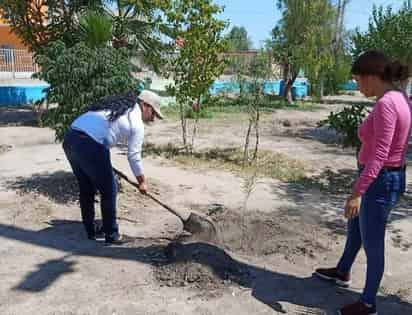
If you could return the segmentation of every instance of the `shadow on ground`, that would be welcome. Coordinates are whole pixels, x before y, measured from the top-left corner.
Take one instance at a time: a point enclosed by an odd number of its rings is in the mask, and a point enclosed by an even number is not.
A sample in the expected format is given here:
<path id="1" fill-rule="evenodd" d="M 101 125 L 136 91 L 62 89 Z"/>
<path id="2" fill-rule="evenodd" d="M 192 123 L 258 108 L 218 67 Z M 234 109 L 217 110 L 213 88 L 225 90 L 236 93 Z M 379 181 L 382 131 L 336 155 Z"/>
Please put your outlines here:
<path id="1" fill-rule="evenodd" d="M 152 265 L 156 270 L 181 264 L 197 264 L 212 271 L 215 278 L 219 280 L 225 280 L 227 284 L 236 285 L 250 290 L 253 297 L 280 313 L 288 313 L 290 306 L 285 309 L 284 303 L 291 304 L 296 314 L 324 314 L 324 311 L 331 312 L 343 304 L 359 299 L 358 293 L 348 290 L 337 289 L 328 283 L 323 282 L 310 275 L 302 277 L 281 273 L 241 262 L 235 259 L 219 247 L 209 244 L 199 242 L 184 244 L 176 242 L 168 243 L 163 240 L 135 239 L 125 247 L 102 246 L 94 241 L 84 241 L 81 237 L 81 224 L 73 221 L 51 221 L 49 227 L 39 231 L 34 231 L 8 225 L 0 224 L 0 236 L 5 239 L 14 240 L 50 249 L 55 249 L 66 253 L 61 259 L 48 260 L 36 266 L 36 270 L 30 271 L 13 290 L 29 292 L 39 292 L 54 284 L 57 279 L 63 275 L 75 272 L 73 267 L 76 263 L 76 257 L 81 256 L 108 258 L 122 260 L 129 260 Z M 380 296 L 378 300 L 378 305 L 383 315 L 412 314 L 412 305 L 395 296 Z"/>
<path id="2" fill-rule="evenodd" d="M 296 206 L 281 210 L 286 214 L 297 213 L 298 216 L 305 217 L 309 220 L 316 221 L 321 225 L 340 235 L 346 235 L 346 221 L 343 216 L 343 209 L 345 201 L 351 191 L 354 182 L 358 175 L 356 169 L 343 169 L 336 171 L 330 169 L 326 169 L 319 174 L 293 183 L 284 183 L 281 187 L 285 193 L 280 197 L 291 202 Z M 391 212 L 389 223 L 410 218 L 412 217 L 412 199 L 409 195 L 409 191 L 412 191 L 412 183 L 404 195 L 399 202 Z M 278 195 L 278 187 L 274 187 Z"/>
<path id="3" fill-rule="evenodd" d="M 59 204 L 65 204 L 78 201 L 79 191 L 77 181 L 72 172 L 60 171 L 52 173 L 47 173 L 35 174 L 29 177 L 21 177 L 14 181 L 10 181 L 6 183 L 6 187 L 9 189 L 15 190 L 20 193 L 33 193 L 42 195 Z"/>

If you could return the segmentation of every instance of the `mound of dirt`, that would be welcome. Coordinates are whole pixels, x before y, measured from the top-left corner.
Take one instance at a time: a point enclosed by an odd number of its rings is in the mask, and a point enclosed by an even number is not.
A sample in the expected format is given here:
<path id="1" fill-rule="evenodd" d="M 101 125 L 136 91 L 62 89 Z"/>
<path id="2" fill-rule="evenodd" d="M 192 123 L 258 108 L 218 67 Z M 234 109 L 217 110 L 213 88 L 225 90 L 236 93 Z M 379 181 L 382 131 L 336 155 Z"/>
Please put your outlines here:
<path id="1" fill-rule="evenodd" d="M 157 265 L 154 271 L 155 277 L 161 285 L 172 287 L 188 287 L 200 290 L 208 297 L 213 297 L 220 296 L 224 289 L 234 285 L 250 286 L 254 277 L 252 267 L 239 262 L 234 259 L 222 249 L 211 244 L 201 243 L 191 243 L 185 244 L 177 242 L 173 242 L 164 248 L 165 263 Z"/>
<path id="2" fill-rule="evenodd" d="M 282 255 L 287 259 L 292 262 L 303 256 L 314 258 L 318 253 L 325 252 L 328 248 L 327 243 L 321 240 L 329 239 L 324 235 L 328 232 L 318 228 L 320 227 L 298 216 L 291 216 L 284 213 L 275 212 L 269 213 L 256 212 L 240 215 L 236 212 L 230 211 L 226 211 L 213 217 L 220 230 L 223 243 L 226 249 L 246 255 L 259 256 L 264 256 L 278 254 Z"/>
<path id="3" fill-rule="evenodd" d="M 258 273 L 264 272 L 259 268 L 239 262 L 231 257 L 229 252 L 242 254 L 244 256 L 258 256 L 281 255 L 293 264 L 304 257 L 313 258 L 322 253 L 328 252 L 331 239 L 326 229 L 321 229 L 303 218 L 298 216 L 290 216 L 277 212 L 270 213 L 254 212 L 243 216 L 236 212 L 228 210 L 216 214 L 213 218 L 220 232 L 223 245 L 222 249 L 214 245 L 197 242 L 185 243 L 174 242 L 168 245 L 164 250 L 165 263 L 158 265 L 154 270 L 155 278 L 163 285 L 174 287 L 189 287 L 201 290 L 202 294 L 209 293 L 213 296 L 220 295 L 227 288 L 233 285 L 239 285 L 243 287 L 251 287 L 254 279 Z"/>

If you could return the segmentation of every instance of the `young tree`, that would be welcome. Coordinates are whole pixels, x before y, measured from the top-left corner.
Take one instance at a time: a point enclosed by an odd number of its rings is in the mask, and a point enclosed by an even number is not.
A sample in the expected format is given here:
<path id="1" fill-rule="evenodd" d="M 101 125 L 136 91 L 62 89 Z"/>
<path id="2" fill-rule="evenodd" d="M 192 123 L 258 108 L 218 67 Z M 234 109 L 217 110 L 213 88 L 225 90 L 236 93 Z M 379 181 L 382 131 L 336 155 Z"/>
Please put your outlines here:
<path id="1" fill-rule="evenodd" d="M 174 37 L 179 38 L 179 44 L 180 48 L 177 54 L 171 59 L 169 67 L 169 74 L 174 78 L 174 84 L 170 89 L 175 95 L 180 108 L 183 144 L 188 152 L 189 146 L 187 139 L 187 119 L 185 115 L 187 108 L 194 106 L 197 110 L 201 103 L 202 97 L 207 93 L 210 86 L 217 77 L 222 74 L 225 67 L 225 62 L 220 58 L 220 54 L 226 50 L 227 43 L 223 38 L 222 34 L 227 24 L 214 16 L 221 12 L 222 8 L 213 4 L 211 0 L 194 1 L 186 0 L 178 0 L 173 2 L 172 9 L 167 13 L 167 18 L 174 28 Z M 197 129 L 198 116 L 199 112 L 195 110 L 195 121 L 192 134 L 191 150 L 193 150 L 194 140 L 196 135 Z"/>
<path id="2" fill-rule="evenodd" d="M 259 143 L 260 139 L 259 127 L 260 117 L 260 109 L 264 94 L 264 87 L 266 80 L 271 76 L 271 61 L 268 52 L 262 51 L 254 58 L 249 67 L 249 73 L 251 80 L 250 85 L 252 97 L 248 103 L 249 122 L 244 145 L 244 152 L 243 161 L 244 165 L 248 165 L 253 162 L 255 162 L 258 156 Z M 250 158 L 249 154 L 250 138 L 253 130 L 255 134 L 255 142 L 252 157 Z"/>

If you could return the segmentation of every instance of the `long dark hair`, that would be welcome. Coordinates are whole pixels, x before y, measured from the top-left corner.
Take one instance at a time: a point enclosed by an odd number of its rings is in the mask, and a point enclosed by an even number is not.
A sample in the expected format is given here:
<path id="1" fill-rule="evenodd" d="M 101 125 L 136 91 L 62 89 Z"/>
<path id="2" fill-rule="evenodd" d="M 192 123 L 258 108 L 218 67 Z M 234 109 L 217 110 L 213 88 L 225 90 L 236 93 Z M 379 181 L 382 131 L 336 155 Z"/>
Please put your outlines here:
<path id="1" fill-rule="evenodd" d="M 386 82 L 391 83 L 403 81 L 409 78 L 410 74 L 410 70 L 408 66 L 403 64 L 396 60 L 392 60 L 386 55 L 382 52 L 377 50 L 370 50 L 365 52 L 357 58 L 352 67 L 351 71 L 353 75 L 373 75 L 377 76 L 382 80 Z"/>
<path id="2" fill-rule="evenodd" d="M 106 97 L 99 100 L 88 107 L 88 111 L 97 111 L 108 110 L 110 113 L 108 119 L 112 122 L 114 121 L 122 115 L 129 109 L 133 107 L 138 101 L 138 93 L 133 91 L 129 91 L 129 92 Z"/>

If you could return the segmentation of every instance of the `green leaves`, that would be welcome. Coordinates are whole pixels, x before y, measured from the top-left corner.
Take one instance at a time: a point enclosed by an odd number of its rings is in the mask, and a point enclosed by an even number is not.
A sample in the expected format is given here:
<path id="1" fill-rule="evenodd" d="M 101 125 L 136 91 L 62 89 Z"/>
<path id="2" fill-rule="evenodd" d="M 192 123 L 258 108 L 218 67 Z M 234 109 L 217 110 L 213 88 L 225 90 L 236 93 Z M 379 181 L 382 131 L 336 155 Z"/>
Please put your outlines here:
<path id="1" fill-rule="evenodd" d="M 173 28 L 173 36 L 184 43 L 180 49 L 171 54 L 170 60 L 166 67 L 166 75 L 174 78 L 174 86 L 170 87 L 170 91 L 173 91 L 180 109 L 183 140 L 184 147 L 187 145 L 186 117 L 185 116 L 186 110 L 195 104 L 200 105 L 202 97 L 208 93 L 208 89 L 216 78 L 222 74 L 225 67 L 225 61 L 220 58 L 220 54 L 226 50 L 227 46 L 226 42 L 223 38 L 222 33 L 226 26 L 225 22 L 217 19 L 215 15 L 221 12 L 222 8 L 213 4 L 211 0 L 201 0 L 197 1 L 185 0 L 176 0 L 171 3 L 170 9 L 165 12 L 167 21 Z M 192 134 L 192 148 L 194 136 L 196 132 L 196 127 Z M 195 112 L 195 118 L 199 118 L 197 109 Z"/>
<path id="2" fill-rule="evenodd" d="M 385 10 L 382 6 L 378 7 L 374 7 L 372 14 L 370 18 L 368 30 L 365 32 L 356 31 L 352 38 L 354 46 L 353 50 L 353 54 L 355 58 L 368 49 L 378 49 L 383 51 L 390 56 L 406 64 L 412 65 L 412 8 L 409 3 L 405 1 L 404 4 L 398 12 L 394 12 L 389 5 Z"/>
<path id="3" fill-rule="evenodd" d="M 194 2 L 185 0 L 174 1 L 173 8 L 168 14 L 168 22 L 175 26 L 175 35 L 183 39 L 185 43 L 176 56 L 169 65 L 169 70 L 175 81 L 176 96 L 178 101 L 186 104 L 198 99 L 205 93 L 213 82 L 224 70 L 224 61 L 219 58 L 219 54 L 226 50 L 226 44 L 222 37 L 222 33 L 226 26 L 224 22 L 217 19 L 213 16 L 220 12 L 220 7 L 211 4 L 209 0 L 198 1 Z"/>
<path id="4" fill-rule="evenodd" d="M 91 48 L 98 47 L 102 47 L 106 46 L 112 37 L 112 27 L 113 29 L 112 20 L 108 16 L 92 11 L 90 11 L 80 18 L 79 27 L 80 32 L 82 40 L 88 44 Z"/>
<path id="5" fill-rule="evenodd" d="M 46 99 L 49 104 L 58 104 L 58 106 L 50 110 L 46 116 L 44 123 L 56 131 L 56 138 L 61 140 L 73 119 L 86 110 L 87 106 L 103 97 L 132 90 L 137 90 L 138 82 L 131 74 L 133 67 L 130 61 L 130 56 L 126 49 L 114 49 L 110 47 L 91 47 L 82 42 L 68 48 L 61 40 L 52 43 L 45 48 L 45 53 L 37 56 L 36 61 L 43 70 L 38 74 L 38 78 L 50 83 Z"/>
<path id="6" fill-rule="evenodd" d="M 142 52 L 147 57 L 146 62 L 158 66 L 161 55 L 165 47 L 161 40 L 161 35 L 170 36 L 170 27 L 162 22 L 165 14 L 161 13 L 171 7 L 170 1 L 164 0 L 93 0 L 89 1 L 81 0 L 64 1 L 60 0 L 44 0 L 28 1 L 0 0 L 0 7 L 13 30 L 21 39 L 27 45 L 36 53 L 44 53 L 43 48 L 50 43 L 58 40 L 64 42 L 69 48 L 82 40 L 88 43 L 91 47 L 105 46 L 109 40 L 115 48 L 126 48 L 133 52 Z"/>
<path id="7" fill-rule="evenodd" d="M 336 11 L 329 0 L 313 0 L 309 1 L 295 0 L 280 0 L 277 2 L 279 10 L 282 10 L 282 17 L 278 24 L 272 31 L 272 38 L 267 44 L 272 50 L 275 58 L 278 62 L 284 65 L 287 73 L 284 73 L 284 78 L 290 80 L 302 69 L 309 78 L 312 83 L 319 81 L 325 68 L 329 66 L 332 62 L 331 56 L 332 52 L 331 44 L 334 32 L 333 24 Z"/>
<path id="8" fill-rule="evenodd" d="M 233 26 L 233 27 L 226 37 L 227 41 L 228 41 L 229 49 L 232 51 L 246 51 L 252 48 L 252 44 L 251 40 L 248 37 L 247 31 L 243 26 L 239 27 L 237 26 Z"/>
<path id="9" fill-rule="evenodd" d="M 335 113 L 331 112 L 326 120 L 321 121 L 318 125 L 321 126 L 327 126 L 331 129 L 335 130 L 338 134 L 342 135 L 342 147 L 354 147 L 358 149 L 360 148 L 360 141 L 358 137 L 357 131 L 359 126 L 362 122 L 368 111 L 365 105 L 354 105 L 350 107 L 345 107 L 342 111 Z"/>

